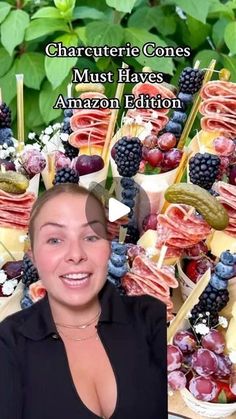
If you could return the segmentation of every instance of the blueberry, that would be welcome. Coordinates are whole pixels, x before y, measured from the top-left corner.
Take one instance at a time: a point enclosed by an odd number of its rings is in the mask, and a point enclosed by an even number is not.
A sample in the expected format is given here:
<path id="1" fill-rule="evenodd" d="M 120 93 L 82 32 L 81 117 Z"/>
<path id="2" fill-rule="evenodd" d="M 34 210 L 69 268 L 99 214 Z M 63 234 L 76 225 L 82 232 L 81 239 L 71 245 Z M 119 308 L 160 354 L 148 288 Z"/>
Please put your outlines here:
<path id="1" fill-rule="evenodd" d="M 220 277 L 224 279 L 230 279 L 234 276 L 235 272 L 234 267 L 232 266 L 226 265 L 219 261 L 215 267 L 215 273 Z"/>
<path id="2" fill-rule="evenodd" d="M 222 252 L 220 256 L 220 261 L 225 265 L 233 266 L 235 262 L 234 259 L 234 255 L 230 253 L 230 251 L 228 250 L 223 252 Z"/>
<path id="3" fill-rule="evenodd" d="M 29 297 L 25 296 L 21 299 L 20 304 L 21 308 L 24 309 L 29 307 L 33 305 L 33 303 L 31 299 Z"/>
<path id="4" fill-rule="evenodd" d="M 132 207 L 133 209 L 135 205 L 135 201 L 132 199 L 122 199 L 122 203 L 132 209 Z"/>
<path id="5" fill-rule="evenodd" d="M 193 99 L 193 95 L 191 94 L 180 92 L 179 91 L 178 97 L 184 104 L 188 104 L 192 103 Z"/>
<path id="6" fill-rule="evenodd" d="M 126 177 L 122 177 L 121 180 L 121 186 L 124 188 L 128 188 L 133 186 L 134 184 L 134 180 L 130 178 Z"/>
<path id="7" fill-rule="evenodd" d="M 131 199 L 135 197 L 136 196 L 137 188 L 133 188 L 131 189 L 123 189 L 122 192 L 122 197 L 125 199 Z"/>
<path id="8" fill-rule="evenodd" d="M 116 267 L 112 264 L 110 260 L 108 262 L 108 274 L 110 274 L 115 277 L 119 278 L 123 276 L 127 271 L 127 267 L 128 266 L 124 265 L 120 267 Z"/>
<path id="9" fill-rule="evenodd" d="M 0 130 L 0 140 L 3 140 L 3 142 L 9 138 L 11 138 L 13 135 L 13 133 L 11 129 L 9 128 L 3 128 L 1 129 Z"/>
<path id="10" fill-rule="evenodd" d="M 111 248 L 114 253 L 118 255 L 125 255 L 126 253 L 126 246 L 124 244 L 114 241 L 112 241 L 111 246 Z"/>
<path id="11" fill-rule="evenodd" d="M 225 289 L 226 289 L 228 284 L 226 280 L 222 279 L 214 273 L 213 273 L 210 280 L 210 284 L 216 289 L 218 290 Z"/>
<path id="12" fill-rule="evenodd" d="M 116 267 L 122 267 L 126 262 L 126 256 L 124 255 L 120 255 L 113 253 L 112 252 L 110 259 L 111 263 Z"/>
<path id="13" fill-rule="evenodd" d="M 71 117 L 73 115 L 73 111 L 70 109 L 65 109 L 64 112 L 64 116 L 67 117 Z"/>
<path id="14" fill-rule="evenodd" d="M 234 262 L 236 265 L 236 253 L 233 254 Z"/>
<path id="15" fill-rule="evenodd" d="M 179 111 L 175 111 L 172 116 L 171 119 L 173 121 L 179 123 L 184 123 L 186 121 L 187 115 L 186 113 Z"/>
<path id="16" fill-rule="evenodd" d="M 12 139 L 11 138 L 7 138 L 5 141 L 5 145 L 6 143 L 8 147 L 14 147 L 14 143 Z"/>
<path id="17" fill-rule="evenodd" d="M 182 131 L 182 125 L 176 122 L 174 122 L 171 120 L 166 124 L 165 129 L 165 131 L 168 132 L 175 134 L 180 134 Z"/>
<path id="18" fill-rule="evenodd" d="M 117 278 L 116 278 L 109 274 L 107 277 L 108 281 L 112 283 L 115 287 L 119 287 L 120 285 L 120 280 Z"/>

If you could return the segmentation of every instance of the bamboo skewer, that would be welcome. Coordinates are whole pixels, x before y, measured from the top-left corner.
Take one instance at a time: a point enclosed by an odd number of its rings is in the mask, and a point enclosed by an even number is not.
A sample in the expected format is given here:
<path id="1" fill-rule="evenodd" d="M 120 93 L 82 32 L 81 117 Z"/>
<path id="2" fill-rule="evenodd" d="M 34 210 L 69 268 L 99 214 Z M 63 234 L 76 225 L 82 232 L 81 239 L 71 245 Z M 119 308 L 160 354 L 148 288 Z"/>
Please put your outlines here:
<path id="1" fill-rule="evenodd" d="M 200 296 L 205 289 L 210 280 L 211 276 L 211 271 L 209 268 L 202 276 L 200 280 L 198 281 L 193 290 L 182 306 L 179 310 L 176 316 L 172 322 L 171 323 L 167 331 L 167 342 L 170 343 L 176 332 L 179 330 L 187 315 L 198 301 Z"/>
<path id="2" fill-rule="evenodd" d="M 0 87 L 0 105 L 1 105 L 3 101 L 2 98 L 2 91 Z"/>
<path id="3" fill-rule="evenodd" d="M 19 154 L 23 149 L 24 145 L 24 106 L 23 89 L 23 85 L 24 75 L 22 74 L 16 74 L 17 92 L 17 127 L 18 135 L 17 133 L 18 139 L 18 150 Z"/>
<path id="4" fill-rule="evenodd" d="M 113 109 L 111 113 L 111 116 L 110 121 L 108 127 L 107 134 L 106 136 L 102 154 L 102 157 L 106 165 L 107 158 L 109 157 L 108 155 L 110 143 L 113 136 L 118 114 L 119 109 Z M 120 101 L 122 96 L 125 84 L 126 83 L 118 83 L 117 86 L 115 97 L 116 98 Z M 122 63 L 122 68 L 128 68 L 128 64 Z"/>

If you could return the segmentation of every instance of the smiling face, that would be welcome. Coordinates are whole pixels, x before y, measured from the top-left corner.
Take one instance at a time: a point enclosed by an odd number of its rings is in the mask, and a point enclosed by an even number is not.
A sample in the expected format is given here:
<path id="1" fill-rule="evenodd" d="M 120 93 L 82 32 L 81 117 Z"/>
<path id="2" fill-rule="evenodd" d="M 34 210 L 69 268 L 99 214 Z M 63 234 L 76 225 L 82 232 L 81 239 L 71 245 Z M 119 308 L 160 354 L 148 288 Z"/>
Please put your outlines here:
<path id="1" fill-rule="evenodd" d="M 110 254 L 110 246 L 106 236 L 106 230 L 104 213 L 95 198 L 89 196 L 89 215 L 88 212 L 88 196 L 84 195 L 67 193 L 62 193 L 57 196 L 52 197 L 49 201 L 44 204 L 35 218 L 34 223 L 34 242 L 32 252 L 33 261 L 38 271 L 41 280 L 47 291 L 50 302 L 56 304 L 63 304 L 70 307 L 78 307 L 86 306 L 95 299 L 105 283 L 107 274 L 107 265 Z"/>

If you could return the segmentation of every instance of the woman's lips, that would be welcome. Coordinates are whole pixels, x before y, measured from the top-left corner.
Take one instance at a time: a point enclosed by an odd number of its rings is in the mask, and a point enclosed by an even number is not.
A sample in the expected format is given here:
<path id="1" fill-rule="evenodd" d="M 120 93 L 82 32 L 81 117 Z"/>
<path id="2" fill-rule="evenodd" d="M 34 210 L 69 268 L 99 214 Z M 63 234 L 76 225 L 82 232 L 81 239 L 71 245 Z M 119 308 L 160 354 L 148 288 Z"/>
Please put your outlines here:
<path id="1" fill-rule="evenodd" d="M 67 274 L 60 276 L 61 279 L 64 284 L 69 287 L 74 288 L 80 287 L 87 284 L 91 275 L 90 273 L 74 273 L 72 274 Z"/>

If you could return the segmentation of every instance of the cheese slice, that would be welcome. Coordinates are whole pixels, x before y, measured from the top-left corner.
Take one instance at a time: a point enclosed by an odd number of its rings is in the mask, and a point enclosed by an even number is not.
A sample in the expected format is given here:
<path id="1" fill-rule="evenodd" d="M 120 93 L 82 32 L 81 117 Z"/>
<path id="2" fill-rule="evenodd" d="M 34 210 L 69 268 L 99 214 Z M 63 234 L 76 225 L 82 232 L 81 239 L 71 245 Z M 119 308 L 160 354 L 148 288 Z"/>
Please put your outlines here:
<path id="1" fill-rule="evenodd" d="M 223 251 L 228 250 L 232 253 L 236 253 L 236 238 L 233 237 L 221 231 L 215 231 L 212 236 L 208 243 L 209 249 L 210 249 L 212 254 L 217 257 L 220 257 L 220 255 Z"/>

